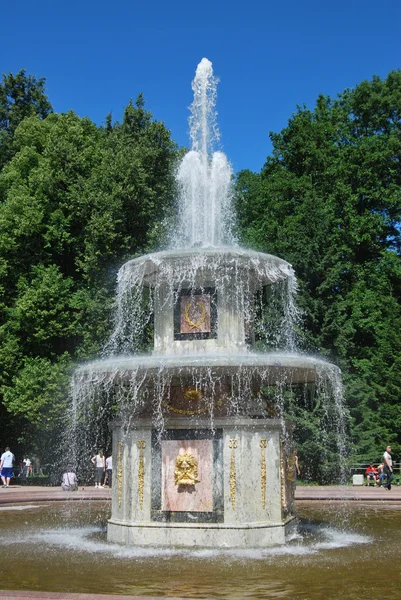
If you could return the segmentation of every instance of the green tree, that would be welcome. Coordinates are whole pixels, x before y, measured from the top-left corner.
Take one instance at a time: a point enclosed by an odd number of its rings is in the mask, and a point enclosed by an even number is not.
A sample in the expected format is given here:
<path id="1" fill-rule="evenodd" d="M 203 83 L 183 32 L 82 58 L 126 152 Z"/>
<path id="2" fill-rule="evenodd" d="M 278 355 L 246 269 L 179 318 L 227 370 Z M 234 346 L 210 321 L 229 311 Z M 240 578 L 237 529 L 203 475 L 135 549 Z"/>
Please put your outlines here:
<path id="1" fill-rule="evenodd" d="M 74 361 L 91 358 L 106 341 L 111 325 L 110 314 L 113 301 L 116 271 L 122 262 L 136 253 L 146 251 L 155 240 L 157 224 L 172 203 L 173 191 L 172 168 L 177 151 L 165 126 L 154 121 L 141 97 L 136 106 L 127 106 L 129 117 L 121 125 L 108 118 L 104 128 L 99 128 L 88 119 L 82 119 L 73 113 L 25 116 L 13 132 L 13 155 L 0 173 L 0 350 L 1 413 L 3 430 L 8 425 L 9 434 L 22 443 L 42 443 L 46 435 L 55 436 L 65 404 L 69 376 Z"/>
<path id="2" fill-rule="evenodd" d="M 11 73 L 7 74 L 3 74 L 3 80 L 0 86 L 0 170 L 13 155 L 12 144 L 15 131 L 18 125 L 27 117 L 37 115 L 42 119 L 52 112 L 52 107 L 45 93 L 45 78 L 36 79 L 33 75 L 26 75 L 24 68 L 15 75 Z"/>
<path id="3" fill-rule="evenodd" d="M 300 106 L 281 133 L 271 135 L 273 150 L 260 174 L 241 172 L 237 179 L 239 226 L 244 242 L 265 251 L 280 255 L 293 265 L 300 282 L 299 303 L 304 312 L 305 329 L 302 342 L 304 348 L 325 354 L 343 369 L 347 402 L 351 410 L 353 451 L 357 457 L 366 460 L 376 460 L 387 443 L 392 442 L 398 454 L 401 450 L 399 398 L 401 394 L 399 337 L 396 333 L 401 317 L 400 293 L 401 277 L 400 255 L 401 175 L 401 71 L 394 71 L 384 81 L 377 77 L 341 94 L 334 100 L 320 95 L 313 111 Z"/>

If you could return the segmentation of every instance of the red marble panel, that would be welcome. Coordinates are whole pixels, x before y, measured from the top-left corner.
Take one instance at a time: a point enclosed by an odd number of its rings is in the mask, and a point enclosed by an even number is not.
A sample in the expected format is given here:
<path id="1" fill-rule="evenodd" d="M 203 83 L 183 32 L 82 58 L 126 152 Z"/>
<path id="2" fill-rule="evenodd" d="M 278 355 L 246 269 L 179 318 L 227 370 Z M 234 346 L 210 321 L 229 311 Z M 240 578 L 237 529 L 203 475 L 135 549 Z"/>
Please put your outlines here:
<path id="1" fill-rule="evenodd" d="M 169 511 L 182 511 L 213 512 L 213 453 L 212 440 L 162 440 L 162 510 Z M 198 464 L 198 475 L 199 483 L 192 485 L 176 485 L 175 478 L 176 459 L 178 455 L 190 454 L 195 457 Z"/>

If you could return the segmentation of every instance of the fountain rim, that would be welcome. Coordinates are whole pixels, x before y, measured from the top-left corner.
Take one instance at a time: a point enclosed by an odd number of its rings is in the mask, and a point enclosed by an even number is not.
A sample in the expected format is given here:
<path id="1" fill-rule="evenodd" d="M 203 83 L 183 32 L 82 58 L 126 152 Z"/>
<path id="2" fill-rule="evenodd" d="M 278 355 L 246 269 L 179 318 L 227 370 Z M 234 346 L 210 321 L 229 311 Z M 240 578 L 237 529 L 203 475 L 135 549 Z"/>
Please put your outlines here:
<path id="1" fill-rule="evenodd" d="M 340 374 L 341 370 L 337 365 L 313 356 L 291 353 L 236 353 L 230 354 L 226 352 L 221 354 L 201 355 L 176 355 L 172 356 L 162 355 L 123 355 L 90 362 L 79 366 L 75 371 L 75 375 L 87 373 L 118 373 L 122 375 L 132 372 L 145 371 L 149 373 L 161 371 L 189 371 L 200 369 L 224 369 L 228 371 L 240 369 L 261 369 L 270 368 L 274 370 L 302 370 L 306 372 L 331 371 Z"/>
<path id="2" fill-rule="evenodd" d="M 212 261 L 218 259 L 218 269 L 225 263 L 228 265 L 232 260 L 238 260 L 242 262 L 239 268 L 246 269 L 249 273 L 258 270 L 258 264 L 272 265 L 277 271 L 274 276 L 274 278 L 270 278 L 265 272 L 261 277 L 266 284 L 275 282 L 286 279 L 293 274 L 293 269 L 291 264 L 284 260 L 274 255 L 264 253 L 237 246 L 199 246 L 195 247 L 188 247 L 165 250 L 146 254 L 132 259 L 123 264 L 120 271 L 134 270 L 143 266 L 145 270 L 144 276 L 148 283 L 154 283 L 162 263 L 186 261 L 190 264 L 191 259 L 203 258 L 204 262 L 198 268 L 207 268 L 213 266 Z"/>

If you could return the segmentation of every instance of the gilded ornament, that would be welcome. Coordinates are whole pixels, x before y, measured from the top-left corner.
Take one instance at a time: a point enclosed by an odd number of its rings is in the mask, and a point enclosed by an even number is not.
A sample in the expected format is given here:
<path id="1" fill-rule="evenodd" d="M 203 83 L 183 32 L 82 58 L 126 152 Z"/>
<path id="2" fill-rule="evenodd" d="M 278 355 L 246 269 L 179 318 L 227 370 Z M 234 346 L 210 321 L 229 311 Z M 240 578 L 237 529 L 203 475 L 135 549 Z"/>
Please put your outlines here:
<path id="1" fill-rule="evenodd" d="M 117 449 L 117 484 L 118 500 L 118 504 L 121 508 L 122 500 L 123 475 L 122 461 L 123 457 L 123 441 L 119 439 Z"/>
<path id="2" fill-rule="evenodd" d="M 189 454 L 185 454 L 183 455 L 178 455 L 176 459 L 175 472 L 174 470 L 175 484 L 178 485 L 185 485 L 183 486 L 194 485 L 200 482 L 200 479 L 198 479 L 198 464 L 196 459 L 193 455 Z"/>
<path id="3" fill-rule="evenodd" d="M 200 329 L 202 325 L 206 319 L 206 309 L 204 303 L 198 301 L 196 302 L 192 299 L 187 302 L 187 303 L 184 309 L 184 319 L 191 329 Z M 190 311 L 196 307 L 200 308 L 200 318 L 196 321 L 191 320 L 190 315 Z"/>
<path id="4" fill-rule="evenodd" d="M 261 486 L 262 504 L 262 508 L 265 509 L 266 507 L 266 469 L 265 450 L 267 446 L 267 439 L 260 439 L 259 443 L 261 450 Z"/>
<path id="5" fill-rule="evenodd" d="M 201 391 L 196 389 L 196 388 L 191 387 L 184 390 L 184 396 L 185 400 L 192 401 L 199 401 L 202 397 Z"/>
<path id="6" fill-rule="evenodd" d="M 287 457 L 286 466 L 286 477 L 289 482 L 295 482 L 296 461 L 295 452 L 293 453 Z"/>
<path id="7" fill-rule="evenodd" d="M 189 416 L 193 416 L 203 414 L 209 412 L 211 409 L 210 405 L 206 405 L 205 407 L 197 409 L 182 409 L 175 407 L 167 402 L 163 402 L 164 406 L 174 413 Z M 219 407 L 223 404 L 227 397 L 223 397 L 218 400 L 214 402 L 213 407 L 215 409 Z M 192 397 L 191 400 L 195 400 Z M 185 393 L 184 396 L 185 399 Z"/>
<path id="8" fill-rule="evenodd" d="M 146 444 L 144 440 L 137 440 L 137 446 L 139 450 L 138 476 L 138 488 L 139 504 L 141 511 L 143 508 L 144 483 L 144 478 L 145 470 L 144 466 L 143 449 L 145 448 Z"/>
<path id="9" fill-rule="evenodd" d="M 236 475 L 235 454 L 235 450 L 238 445 L 237 439 L 230 439 L 228 445 L 231 450 L 230 473 L 230 496 L 231 500 L 232 508 L 235 509 L 236 495 Z"/>

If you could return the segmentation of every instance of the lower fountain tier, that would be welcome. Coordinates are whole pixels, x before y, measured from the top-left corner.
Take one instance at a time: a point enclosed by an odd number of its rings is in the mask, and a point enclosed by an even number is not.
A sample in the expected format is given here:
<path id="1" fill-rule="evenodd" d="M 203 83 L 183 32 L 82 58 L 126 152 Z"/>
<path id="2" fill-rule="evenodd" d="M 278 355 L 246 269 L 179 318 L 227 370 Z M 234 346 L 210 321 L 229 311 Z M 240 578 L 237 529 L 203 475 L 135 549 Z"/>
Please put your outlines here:
<path id="1" fill-rule="evenodd" d="M 233 548 L 263 547 L 282 543 L 295 524 L 294 513 L 295 461 L 291 438 L 291 426 L 280 419 L 256 419 L 235 416 L 215 419 L 213 430 L 207 418 L 194 421 L 169 418 L 163 431 L 154 427 L 152 419 L 117 420 L 113 422 L 113 481 L 112 514 L 108 524 L 108 541 L 137 546 Z"/>
<path id="2" fill-rule="evenodd" d="M 340 375 L 340 369 L 332 364 L 314 357 L 300 354 L 278 353 L 231 353 L 201 356 L 197 355 L 176 356 L 154 355 L 121 356 L 89 363 L 80 367 L 76 372 L 76 378 L 97 381 L 111 377 L 114 381 L 129 379 L 138 376 L 149 378 L 161 378 L 165 376 L 177 376 L 181 378 L 198 374 L 202 377 L 202 373 L 214 379 L 223 376 L 250 376 L 261 380 L 264 385 L 274 385 L 281 382 L 291 384 L 297 384 L 314 383 L 323 376 Z"/>

